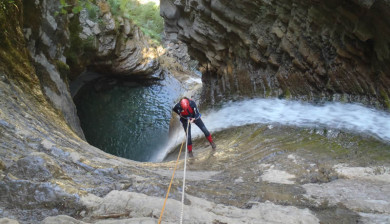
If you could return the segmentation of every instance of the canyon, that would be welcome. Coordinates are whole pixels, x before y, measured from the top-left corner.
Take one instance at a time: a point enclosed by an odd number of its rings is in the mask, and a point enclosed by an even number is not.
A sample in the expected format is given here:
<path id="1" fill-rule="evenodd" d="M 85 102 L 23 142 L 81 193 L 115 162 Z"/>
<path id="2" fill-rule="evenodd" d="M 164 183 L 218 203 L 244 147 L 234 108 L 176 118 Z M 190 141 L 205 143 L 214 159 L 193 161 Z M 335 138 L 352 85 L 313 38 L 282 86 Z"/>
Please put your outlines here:
<path id="1" fill-rule="evenodd" d="M 286 100 L 302 100 L 312 103 L 332 102 L 361 103 L 387 116 L 389 108 L 389 39 L 388 2 L 379 0 L 321 1 L 292 0 L 288 1 L 160 0 L 161 14 L 165 21 L 165 38 L 171 42 L 167 50 L 155 47 L 131 20 L 112 14 L 107 3 L 102 0 L 96 1 L 97 18 L 93 18 L 86 8 L 78 12 L 57 13 L 62 6 L 60 1 L 48 0 L 24 1 L 16 0 L 1 3 L 0 12 L 0 181 L 0 223 L 156 223 L 161 211 L 179 147 L 177 143 L 163 162 L 138 162 L 106 153 L 86 141 L 70 91 L 70 83 L 83 77 L 84 72 L 103 72 L 123 79 L 160 80 L 169 75 L 181 82 L 187 94 L 195 97 L 200 102 L 208 126 L 213 127 L 212 121 L 221 118 L 215 113 L 224 101 L 238 101 L 249 98 L 282 98 Z M 342 128 L 322 126 L 299 127 L 293 124 L 266 123 L 248 123 L 222 130 L 210 130 L 217 144 L 217 151 L 213 152 L 203 138 L 194 138 L 195 159 L 188 160 L 186 196 L 184 203 L 184 223 L 390 223 L 390 142 L 368 133 L 356 133 Z M 182 153 L 162 223 L 178 223 L 184 160 Z M 184 43 L 189 54 L 199 62 L 199 69 L 202 74 L 202 84 L 192 81 L 198 77 L 189 66 L 180 64 L 180 60 L 189 63 L 189 57 L 172 52 Z"/>

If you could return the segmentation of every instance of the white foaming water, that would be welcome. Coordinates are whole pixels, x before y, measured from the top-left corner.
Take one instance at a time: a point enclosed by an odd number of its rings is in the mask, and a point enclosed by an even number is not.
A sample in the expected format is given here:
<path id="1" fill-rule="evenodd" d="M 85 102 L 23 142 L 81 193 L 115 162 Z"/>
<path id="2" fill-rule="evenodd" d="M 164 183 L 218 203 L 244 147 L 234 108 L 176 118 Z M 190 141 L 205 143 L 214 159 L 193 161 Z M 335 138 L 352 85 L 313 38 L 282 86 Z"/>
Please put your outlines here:
<path id="1" fill-rule="evenodd" d="M 385 112 L 369 108 L 356 104 L 330 103 L 322 105 L 316 105 L 295 101 L 290 101 L 275 99 L 253 99 L 237 102 L 231 102 L 224 105 L 221 109 L 207 112 L 202 115 L 202 119 L 208 129 L 212 133 L 225 129 L 251 124 L 270 124 L 274 123 L 302 127 L 322 127 L 346 130 L 353 132 L 369 134 L 386 142 L 390 142 L 390 114 Z M 176 146 L 182 142 L 184 138 L 184 132 L 181 128 L 175 139 L 171 139 L 167 147 L 159 152 L 156 157 L 155 161 L 162 161 L 171 148 Z M 195 124 L 192 130 L 193 138 L 197 137 L 203 134 Z"/>

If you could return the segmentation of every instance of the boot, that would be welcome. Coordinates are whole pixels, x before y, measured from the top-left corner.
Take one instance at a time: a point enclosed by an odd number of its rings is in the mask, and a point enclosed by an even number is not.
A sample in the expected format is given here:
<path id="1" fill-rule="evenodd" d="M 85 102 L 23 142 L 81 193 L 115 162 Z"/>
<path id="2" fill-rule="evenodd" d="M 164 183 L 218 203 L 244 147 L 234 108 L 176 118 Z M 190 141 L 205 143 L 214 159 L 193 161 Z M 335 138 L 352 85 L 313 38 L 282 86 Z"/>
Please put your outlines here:
<path id="1" fill-rule="evenodd" d="M 192 149 L 192 145 L 188 145 L 187 148 L 189 157 L 191 158 L 195 157 L 193 155 Z"/>
<path id="2" fill-rule="evenodd" d="M 210 135 L 206 137 L 210 143 L 212 147 L 213 150 L 217 149 L 216 148 L 216 146 L 214 142 L 213 141 L 211 134 Z"/>
<path id="3" fill-rule="evenodd" d="M 209 143 L 211 144 L 211 146 L 213 150 L 216 150 L 216 145 L 213 141 Z"/>

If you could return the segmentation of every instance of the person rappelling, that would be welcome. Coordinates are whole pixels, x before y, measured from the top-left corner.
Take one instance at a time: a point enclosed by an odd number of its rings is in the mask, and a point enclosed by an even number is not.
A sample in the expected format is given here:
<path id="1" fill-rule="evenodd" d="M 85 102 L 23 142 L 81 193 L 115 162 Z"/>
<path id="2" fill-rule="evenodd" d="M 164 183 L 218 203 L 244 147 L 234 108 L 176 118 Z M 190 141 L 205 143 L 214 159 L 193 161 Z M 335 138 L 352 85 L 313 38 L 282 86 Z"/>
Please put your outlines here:
<path id="1" fill-rule="evenodd" d="M 188 135 L 187 143 L 188 141 L 187 149 L 190 157 L 193 157 L 192 147 L 191 132 L 191 123 L 195 123 L 201 130 L 202 131 L 209 142 L 213 150 L 217 149 L 216 148 L 216 144 L 214 143 L 211 135 L 204 124 L 201 118 L 201 115 L 198 110 L 196 103 L 192 100 L 187 98 L 188 97 L 183 97 L 173 108 L 172 110 L 180 116 L 180 122 L 181 122 L 185 132 L 186 132 L 188 122 L 189 120 Z"/>

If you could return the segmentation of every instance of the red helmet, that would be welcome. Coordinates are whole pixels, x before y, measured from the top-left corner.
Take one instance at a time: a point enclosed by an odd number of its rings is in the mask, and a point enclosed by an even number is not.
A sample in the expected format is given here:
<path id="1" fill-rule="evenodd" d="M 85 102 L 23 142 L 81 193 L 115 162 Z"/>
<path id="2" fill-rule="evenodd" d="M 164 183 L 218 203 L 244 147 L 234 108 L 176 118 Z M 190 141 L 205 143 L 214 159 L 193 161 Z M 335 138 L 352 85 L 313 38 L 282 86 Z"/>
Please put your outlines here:
<path id="1" fill-rule="evenodd" d="M 183 110 L 187 111 L 187 109 L 190 109 L 189 100 L 187 99 L 183 99 L 180 101 L 180 105 Z"/>

